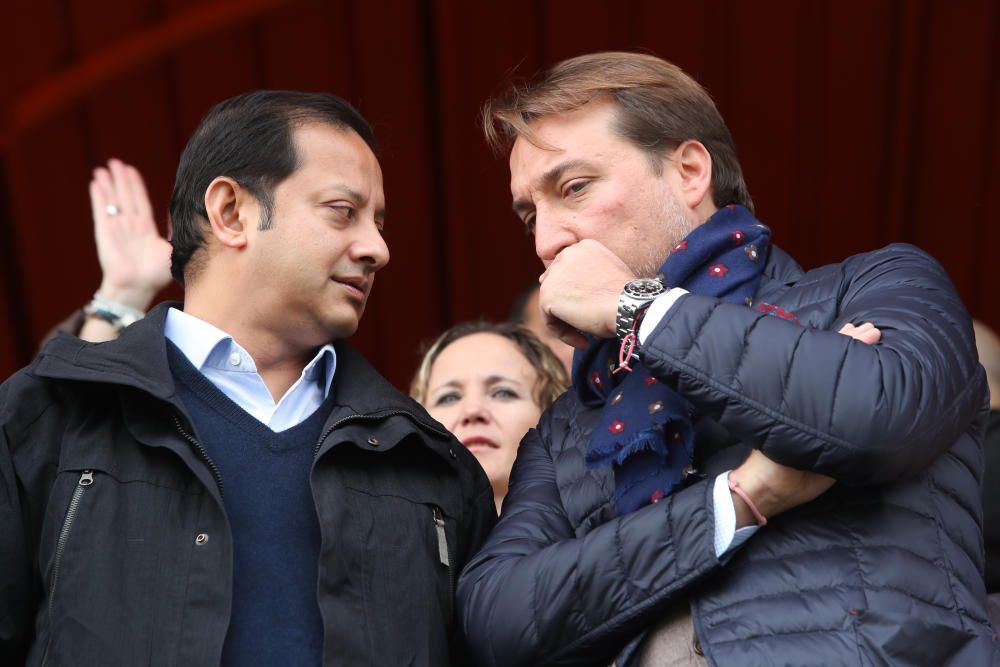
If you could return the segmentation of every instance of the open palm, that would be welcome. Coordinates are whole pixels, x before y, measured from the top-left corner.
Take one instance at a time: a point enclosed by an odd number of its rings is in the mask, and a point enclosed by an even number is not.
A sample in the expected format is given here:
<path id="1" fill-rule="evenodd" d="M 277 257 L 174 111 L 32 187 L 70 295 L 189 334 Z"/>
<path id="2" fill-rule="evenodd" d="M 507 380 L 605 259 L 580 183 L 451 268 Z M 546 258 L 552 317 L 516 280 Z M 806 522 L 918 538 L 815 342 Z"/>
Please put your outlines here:
<path id="1" fill-rule="evenodd" d="M 103 277 L 100 291 L 107 297 L 139 309 L 146 309 L 156 294 L 170 281 L 170 243 L 160 235 L 153 217 L 152 207 L 142 178 L 137 169 L 113 158 L 107 166 L 96 168 L 90 186 L 90 193 L 95 230 L 95 239 Z"/>

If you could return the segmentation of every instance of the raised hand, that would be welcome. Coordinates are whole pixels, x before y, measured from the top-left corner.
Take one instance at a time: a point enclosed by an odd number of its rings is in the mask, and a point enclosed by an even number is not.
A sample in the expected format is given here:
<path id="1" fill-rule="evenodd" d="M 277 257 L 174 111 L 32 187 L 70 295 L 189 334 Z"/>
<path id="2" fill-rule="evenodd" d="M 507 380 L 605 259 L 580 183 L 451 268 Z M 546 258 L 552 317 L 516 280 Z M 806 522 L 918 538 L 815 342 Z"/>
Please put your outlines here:
<path id="1" fill-rule="evenodd" d="M 111 159 L 106 167 L 96 168 L 89 186 L 98 258 L 103 274 L 99 292 L 104 298 L 141 310 L 146 310 L 155 296 L 170 280 L 170 243 L 160 235 L 153 217 L 152 207 L 142 178 L 137 169 L 116 159 Z"/>

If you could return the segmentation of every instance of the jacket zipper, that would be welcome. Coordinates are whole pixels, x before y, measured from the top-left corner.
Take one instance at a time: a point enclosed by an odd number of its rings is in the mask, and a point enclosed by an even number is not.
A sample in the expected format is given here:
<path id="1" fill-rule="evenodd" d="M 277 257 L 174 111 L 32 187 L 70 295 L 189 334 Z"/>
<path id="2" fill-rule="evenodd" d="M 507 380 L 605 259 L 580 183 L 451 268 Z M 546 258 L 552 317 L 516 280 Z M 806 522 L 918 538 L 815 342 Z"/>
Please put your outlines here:
<path id="1" fill-rule="evenodd" d="M 440 507 L 433 505 L 431 507 L 433 521 L 435 525 L 440 563 L 448 570 L 449 590 L 449 599 L 454 600 L 455 590 L 455 584 L 451 564 L 450 547 L 447 540 L 444 517 Z"/>
<path id="2" fill-rule="evenodd" d="M 450 567 L 450 559 L 444 520 L 440 508 L 436 506 L 432 506 L 432 510 L 433 520 L 436 528 L 439 556 L 440 563 L 446 567 Z"/>
<path id="3" fill-rule="evenodd" d="M 322 445 L 326 439 L 332 432 L 343 424 L 350 421 L 380 420 L 390 416 L 403 415 L 409 417 L 421 426 L 442 436 L 448 438 L 453 437 L 450 433 L 437 428 L 417 419 L 412 413 L 402 410 L 391 410 L 372 414 L 360 414 L 350 415 L 339 420 L 333 424 L 323 433 L 314 449 L 314 456 L 318 453 Z"/>
<path id="4" fill-rule="evenodd" d="M 48 617 L 50 630 L 45 649 L 43 653 L 42 662 L 43 667 L 47 662 L 47 658 L 51 644 L 53 623 L 52 618 L 55 597 L 63 553 L 83 495 L 88 487 L 93 484 L 94 480 L 93 470 L 84 470 L 81 475 L 75 488 L 65 515 L 64 521 L 58 537 L 57 542 L 48 602 Z"/>
<path id="5" fill-rule="evenodd" d="M 220 496 L 224 496 L 223 489 L 223 483 L 220 471 L 211 459 L 199 441 L 185 430 L 178 416 L 174 413 L 173 420 L 178 431 L 189 443 L 191 443 L 210 469 L 217 484 Z"/>

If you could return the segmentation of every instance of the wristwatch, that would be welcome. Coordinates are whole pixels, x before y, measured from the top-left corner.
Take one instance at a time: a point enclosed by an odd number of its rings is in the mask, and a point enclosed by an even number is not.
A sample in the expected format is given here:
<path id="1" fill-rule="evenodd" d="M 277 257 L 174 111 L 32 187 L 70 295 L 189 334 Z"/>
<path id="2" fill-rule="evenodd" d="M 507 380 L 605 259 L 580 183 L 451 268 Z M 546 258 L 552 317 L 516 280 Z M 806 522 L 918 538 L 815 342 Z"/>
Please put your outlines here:
<path id="1" fill-rule="evenodd" d="M 96 293 L 91 302 L 83 308 L 86 317 L 95 317 L 104 321 L 111 325 L 116 333 L 120 333 L 124 328 L 144 317 L 144 311 L 133 308 L 106 298 Z"/>
<path id="2" fill-rule="evenodd" d="M 624 340 L 627 335 L 635 332 L 642 315 L 656 297 L 666 292 L 668 288 L 659 280 L 650 278 L 639 278 L 627 282 L 619 298 L 616 322 L 616 336 L 619 341 Z"/>

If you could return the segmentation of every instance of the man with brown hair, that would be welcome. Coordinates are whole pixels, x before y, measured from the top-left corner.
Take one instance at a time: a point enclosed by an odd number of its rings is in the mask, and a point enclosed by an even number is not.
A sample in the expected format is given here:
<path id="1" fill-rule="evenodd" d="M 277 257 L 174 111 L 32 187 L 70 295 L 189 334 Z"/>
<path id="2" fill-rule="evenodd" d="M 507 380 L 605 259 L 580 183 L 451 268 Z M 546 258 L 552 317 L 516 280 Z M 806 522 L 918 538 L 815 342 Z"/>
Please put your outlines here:
<path id="1" fill-rule="evenodd" d="M 539 303 L 550 327 L 577 348 L 572 389 L 555 403 L 521 445 L 500 523 L 460 579 L 458 595 L 467 634 L 480 665 L 671 665 L 1000 664 L 985 608 L 979 480 L 987 385 L 976 359 L 970 319 L 941 266 L 914 246 L 895 245 L 806 273 L 770 241 L 770 230 L 756 220 L 730 134 L 707 93 L 679 68 L 649 55 L 604 52 L 559 63 L 539 80 L 487 103 L 486 136 L 499 149 L 509 149 L 514 212 L 535 235 L 536 252 L 544 264 Z"/>

